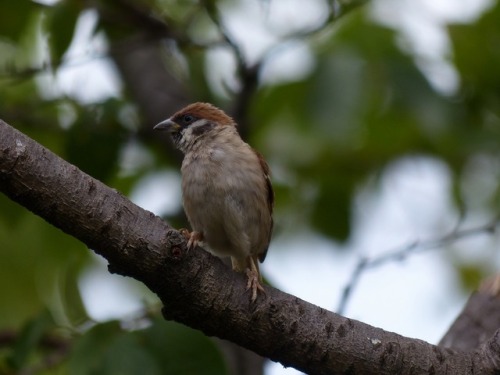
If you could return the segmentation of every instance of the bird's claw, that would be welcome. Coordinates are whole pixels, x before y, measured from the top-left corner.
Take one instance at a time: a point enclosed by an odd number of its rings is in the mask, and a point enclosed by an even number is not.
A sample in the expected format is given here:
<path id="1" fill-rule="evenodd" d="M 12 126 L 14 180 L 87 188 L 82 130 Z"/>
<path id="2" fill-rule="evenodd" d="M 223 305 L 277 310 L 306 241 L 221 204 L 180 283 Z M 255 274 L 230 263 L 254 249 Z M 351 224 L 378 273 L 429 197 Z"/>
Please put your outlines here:
<path id="1" fill-rule="evenodd" d="M 251 295 L 251 301 L 253 302 L 256 300 L 258 292 L 259 291 L 265 294 L 266 294 L 265 290 L 264 289 L 260 283 L 258 273 L 250 269 L 246 269 L 246 274 L 248 278 L 246 290 L 251 290 L 252 294 Z"/>
<path id="2" fill-rule="evenodd" d="M 190 240 L 189 239 L 191 235 L 191 233 L 185 228 L 181 228 L 180 230 L 179 228 L 179 233 L 184 236 L 186 240 Z"/>
<path id="3" fill-rule="evenodd" d="M 188 242 L 187 243 L 187 249 L 188 251 L 193 249 L 198 246 L 199 242 L 203 241 L 203 234 L 200 232 L 195 231 L 189 232 L 187 229 L 183 228 L 179 230 L 180 234 L 184 236 Z"/>

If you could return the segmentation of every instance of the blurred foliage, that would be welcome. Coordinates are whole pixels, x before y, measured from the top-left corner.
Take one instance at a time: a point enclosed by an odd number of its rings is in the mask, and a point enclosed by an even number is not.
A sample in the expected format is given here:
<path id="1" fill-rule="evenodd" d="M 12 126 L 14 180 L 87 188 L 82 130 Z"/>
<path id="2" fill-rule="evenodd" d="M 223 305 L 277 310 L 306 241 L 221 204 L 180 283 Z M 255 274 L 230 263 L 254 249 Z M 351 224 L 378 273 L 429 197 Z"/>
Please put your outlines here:
<path id="1" fill-rule="evenodd" d="M 500 205 L 498 166 L 500 143 L 500 8 L 499 2 L 471 24 L 449 25 L 448 30 L 452 53 L 449 63 L 454 66 L 460 81 L 457 92 L 444 95 L 436 90 L 418 67 L 415 56 L 398 48 L 399 33 L 374 21 L 363 1 L 339 1 L 337 9 L 348 14 L 316 33 L 302 36 L 314 59 L 314 68 L 306 77 L 275 83 L 260 82 L 249 103 L 249 141 L 266 156 L 275 172 L 278 231 L 296 231 L 298 227 L 308 228 L 338 241 L 347 241 L 353 231 L 353 201 L 358 190 L 368 179 L 379 176 L 389 163 L 409 155 L 427 155 L 444 161 L 452 173 L 450 192 L 458 212 L 498 214 Z M 226 372 L 220 354 L 211 341 L 184 327 L 154 318 L 145 329 L 125 330 L 116 321 L 94 325 L 91 329 L 79 330 L 82 324 L 90 321 L 79 295 L 78 282 L 81 272 L 90 262 L 90 252 L 81 244 L 0 195 L 0 334 L 14 328 L 18 332 L 11 344 L 0 348 L 0 375 L 41 364 L 40 373 L 105 374 L 118 373 L 222 374 Z M 57 74 L 80 61 L 68 61 L 67 53 L 74 39 L 78 22 L 91 3 L 66 0 L 58 1 L 51 5 L 23 0 L 15 2 L 0 2 L 0 117 L 91 175 L 129 195 L 145 175 L 158 171 L 161 165 L 177 166 L 179 161 L 158 151 L 158 144 L 146 131 L 153 124 L 143 123 L 132 88 L 122 81 L 125 89 L 114 97 L 88 103 L 58 87 Z M 131 2 L 117 1 L 95 2 L 105 14 L 117 14 L 113 22 L 99 20 L 93 32 L 116 39 L 144 26 L 136 15 L 137 8 L 146 9 L 172 28 L 163 37 L 179 38 L 164 46 L 174 45 L 185 74 L 186 85 L 197 95 L 193 100 L 209 100 L 222 105 L 228 100 L 210 83 L 208 57 L 221 43 L 210 43 L 211 37 L 220 33 L 205 12 L 202 3 L 153 0 Z M 474 176 L 496 174 L 493 185 L 475 193 L 482 197 L 475 206 L 464 195 L 464 176 L 469 175 L 479 159 L 489 161 L 474 169 Z M 68 355 L 48 371 L 43 367 L 51 350 L 44 349 L 44 336 L 58 334 L 69 343 Z M 476 282 L 481 269 L 465 264 L 455 264 L 465 285 Z M 147 155 L 130 162 L 131 145 L 136 145 Z M 182 212 L 167 214 L 166 219 L 176 223 L 183 220 Z M 74 333 L 60 334 L 61 326 Z M 118 17 L 126 11 L 130 11 L 130 18 Z M 227 0 L 214 3 L 232 4 Z"/>
<path id="2" fill-rule="evenodd" d="M 119 322 L 113 321 L 95 326 L 78 339 L 74 344 L 69 360 L 69 373 L 79 375 L 102 374 L 187 374 L 226 374 L 225 366 L 220 353 L 213 342 L 201 333 L 176 323 L 167 322 L 160 318 L 155 318 L 149 327 L 138 331 L 128 332 L 120 328 Z"/>
<path id="3" fill-rule="evenodd" d="M 17 335 L 13 334 L 8 337 L 4 334 L 4 340 L 13 342 L 8 349 L 0 351 L 0 374 L 25 373 L 29 371 L 42 374 L 67 373 L 77 375 L 101 375 L 118 374 L 122 375 L 147 374 L 155 375 L 166 374 L 190 374 L 223 375 L 227 373 L 223 359 L 215 344 L 208 338 L 199 332 L 174 322 L 167 322 L 160 318 L 140 317 L 141 324 L 148 327 L 138 330 L 124 329 L 118 321 L 111 321 L 95 325 L 81 333 L 76 332 L 68 333 L 58 329 L 48 312 L 44 311 L 31 319 L 22 327 Z"/>

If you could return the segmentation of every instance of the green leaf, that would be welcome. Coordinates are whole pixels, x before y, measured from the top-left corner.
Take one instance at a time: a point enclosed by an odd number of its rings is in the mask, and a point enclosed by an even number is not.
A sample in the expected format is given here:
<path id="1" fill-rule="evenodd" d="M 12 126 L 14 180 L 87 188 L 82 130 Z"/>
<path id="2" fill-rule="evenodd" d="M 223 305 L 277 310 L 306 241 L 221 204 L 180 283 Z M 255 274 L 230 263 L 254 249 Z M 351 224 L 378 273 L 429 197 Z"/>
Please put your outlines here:
<path id="1" fill-rule="evenodd" d="M 227 373 L 222 356 L 212 341 L 201 333 L 177 323 L 163 321 L 159 318 L 154 320 L 152 326 L 144 330 L 132 332 L 122 331 L 118 322 L 110 322 L 97 325 L 83 335 L 75 345 L 70 357 L 69 366 L 70 373 L 76 375 L 111 375 L 174 374 L 178 375 L 189 374 L 223 375 Z"/>
<path id="2" fill-rule="evenodd" d="M 117 169 L 119 152 L 121 149 L 124 138 L 125 132 L 118 119 L 121 102 L 111 99 L 103 103 L 89 108 L 80 114 L 78 119 L 73 126 L 69 129 L 67 137 L 66 150 L 67 160 L 95 178 L 105 182 L 108 180 Z"/>
<path id="3" fill-rule="evenodd" d="M 26 27 L 26 23 L 22 21 L 28 19 L 30 14 L 34 9 L 33 1 L 23 0 L 17 1 L 4 1 L 0 2 L 0 13 L 1 17 L 0 28 L 0 35 L 17 42 L 24 31 Z"/>
<path id="4" fill-rule="evenodd" d="M 27 214 L 31 214 L 26 209 L 15 202 L 11 200 L 4 195 L 0 193 L 0 225 L 11 228 L 14 228 L 23 217 Z M 0 234 L 1 237 L 1 231 Z"/>
<path id="5" fill-rule="evenodd" d="M 46 28 L 49 34 L 49 43 L 52 55 L 53 62 L 57 65 L 61 63 L 63 55 L 67 50 L 73 38 L 75 28 L 81 9 L 78 1 L 61 0 L 52 8 L 48 18 L 48 22 Z"/>
<path id="6" fill-rule="evenodd" d="M 90 319 L 89 318 L 83 302 L 78 282 L 82 262 L 77 260 L 72 260 L 61 272 L 61 280 L 59 284 L 60 288 L 61 300 L 66 318 L 72 325 L 77 326 Z M 85 249 L 85 257 L 87 254 L 87 249 Z"/>
<path id="7" fill-rule="evenodd" d="M 156 359 L 160 365 L 164 374 L 189 375 L 187 374 L 220 375 L 227 374 L 227 370 L 222 356 L 214 342 L 200 332 L 175 322 L 165 321 L 159 318 L 154 320 L 153 325 L 145 330 L 142 334 L 144 344 L 148 350 Z"/>
<path id="8" fill-rule="evenodd" d="M 484 268 L 482 268 L 480 264 L 461 264 L 457 268 L 462 286 L 466 290 L 473 290 L 477 289 L 481 282 L 484 278 L 486 276 Z"/>
<path id="9" fill-rule="evenodd" d="M 44 311 L 36 317 L 28 322 L 23 328 L 14 346 L 12 355 L 8 360 L 15 369 L 19 369 L 23 367 L 29 359 L 31 354 L 34 352 L 41 339 L 48 329 L 53 326 L 53 321 L 48 311 Z"/>
<path id="10" fill-rule="evenodd" d="M 324 179 L 320 183 L 319 197 L 315 200 L 311 220 L 315 229 L 328 236 L 341 241 L 347 240 L 350 234 L 351 226 L 352 187 L 352 182 L 341 177 L 337 179 L 332 177 Z"/>
<path id="11" fill-rule="evenodd" d="M 122 333 L 118 321 L 112 321 L 106 323 L 97 325 L 88 331 L 81 337 L 76 342 L 70 355 L 69 364 L 69 373 L 76 375 L 96 375 L 102 373 L 104 359 L 111 344 L 116 337 Z"/>
<path id="12" fill-rule="evenodd" d="M 151 355 L 147 349 L 143 347 L 137 337 L 131 333 L 125 333 L 115 338 L 111 343 L 107 351 L 103 358 L 101 371 L 92 373 L 92 374 L 113 375 L 141 375 L 145 374 L 152 375 L 156 375 L 165 374 L 164 370 L 159 367 L 155 358 Z"/>
<path id="13" fill-rule="evenodd" d="M 25 215 L 20 216 L 15 225 L 7 226 L 0 224 L 0 293 L 3 303 L 0 318 L 0 324 L 5 326 L 18 326 L 48 304 L 50 309 L 58 316 L 66 313 L 59 310 L 61 306 L 59 292 L 63 283 L 71 282 L 76 283 L 78 272 L 90 255 L 83 244 L 52 226 L 40 218 L 25 210 Z M 15 288 L 11 285 L 15 279 Z M 68 268 L 72 269 L 71 273 L 67 272 Z"/>

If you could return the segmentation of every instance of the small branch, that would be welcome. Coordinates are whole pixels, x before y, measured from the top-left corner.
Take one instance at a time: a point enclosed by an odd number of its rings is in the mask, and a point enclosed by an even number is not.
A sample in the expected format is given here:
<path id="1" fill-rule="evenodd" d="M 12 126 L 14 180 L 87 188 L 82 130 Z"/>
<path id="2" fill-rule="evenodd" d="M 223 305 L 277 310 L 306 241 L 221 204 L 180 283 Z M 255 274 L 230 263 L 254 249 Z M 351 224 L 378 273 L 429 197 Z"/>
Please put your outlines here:
<path id="1" fill-rule="evenodd" d="M 237 63 L 239 69 L 246 69 L 247 65 L 243 52 L 238 44 L 232 37 L 228 31 L 223 23 L 217 10 L 215 2 L 211 1 L 204 1 L 205 8 L 209 17 L 218 29 L 222 37 L 224 42 L 232 49 L 236 59 Z"/>
<path id="2" fill-rule="evenodd" d="M 485 224 L 470 228 L 460 230 L 456 228 L 449 233 L 439 238 L 423 242 L 415 241 L 394 250 L 385 252 L 380 255 L 370 259 L 364 256 L 360 257 L 352 273 L 349 281 L 343 290 L 337 311 L 340 315 L 344 313 L 348 302 L 365 271 L 369 269 L 376 268 L 395 261 L 401 261 L 412 255 L 424 252 L 430 250 L 440 248 L 464 238 L 483 233 L 494 233 L 500 224 L 500 218 L 496 217 L 493 220 Z"/>
<path id="3" fill-rule="evenodd" d="M 258 87 L 259 79 L 259 75 L 261 67 L 261 60 L 253 64 L 249 64 L 246 59 L 242 50 L 237 42 L 233 38 L 224 25 L 219 13 L 214 2 L 208 1 L 204 2 L 207 13 L 221 34 L 223 41 L 233 53 L 235 57 L 237 66 L 237 74 L 240 80 L 241 87 L 238 92 L 234 93 L 235 97 L 234 101 L 235 105 L 231 112 L 238 125 L 238 129 L 241 136 L 245 139 L 248 134 L 248 111 L 250 107 L 250 102 Z"/>
<path id="4" fill-rule="evenodd" d="M 249 64 L 239 44 L 234 39 L 225 26 L 216 7 L 216 3 L 212 1 L 204 1 L 203 3 L 209 16 L 218 29 L 222 37 L 222 43 L 226 44 L 233 53 L 235 57 L 237 65 L 237 73 L 240 79 L 241 87 L 235 95 L 233 102 L 235 103 L 232 114 L 239 126 L 239 131 L 244 140 L 247 136 L 248 128 L 248 111 L 250 107 L 250 102 L 258 88 L 260 71 L 267 60 L 287 43 L 291 40 L 309 38 L 319 33 L 332 23 L 344 16 L 354 9 L 364 4 L 367 0 L 358 0 L 345 3 L 336 1 L 329 2 L 329 11 L 325 20 L 314 27 L 286 35 L 281 40 L 264 52 L 260 59 L 253 64 Z M 207 48 L 215 44 L 210 44 Z"/>

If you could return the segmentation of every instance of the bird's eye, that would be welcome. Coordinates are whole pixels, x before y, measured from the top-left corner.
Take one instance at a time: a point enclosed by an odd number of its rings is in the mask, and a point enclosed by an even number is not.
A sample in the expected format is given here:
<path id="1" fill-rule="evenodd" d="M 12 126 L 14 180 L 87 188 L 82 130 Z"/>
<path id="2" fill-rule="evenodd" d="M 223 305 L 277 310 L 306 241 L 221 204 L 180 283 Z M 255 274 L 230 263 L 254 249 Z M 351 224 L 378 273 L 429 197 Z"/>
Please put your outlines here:
<path id="1" fill-rule="evenodd" d="M 183 116 L 182 119 L 185 124 L 189 124 L 193 122 L 195 120 L 194 116 L 187 114 Z"/>

